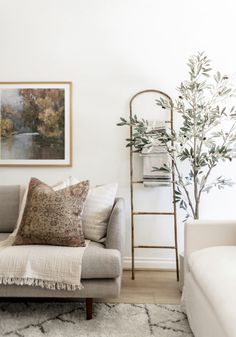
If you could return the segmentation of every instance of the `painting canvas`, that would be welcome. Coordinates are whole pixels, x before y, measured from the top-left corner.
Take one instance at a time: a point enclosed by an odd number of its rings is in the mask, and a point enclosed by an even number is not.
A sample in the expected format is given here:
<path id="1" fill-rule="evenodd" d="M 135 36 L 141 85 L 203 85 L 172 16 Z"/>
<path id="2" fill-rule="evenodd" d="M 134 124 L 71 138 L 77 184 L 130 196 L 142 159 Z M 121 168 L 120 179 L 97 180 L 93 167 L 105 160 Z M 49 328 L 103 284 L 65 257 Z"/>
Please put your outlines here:
<path id="1" fill-rule="evenodd" d="M 0 83 L 0 165 L 54 165 L 71 166 L 71 82 L 43 83 L 35 83 Z"/>

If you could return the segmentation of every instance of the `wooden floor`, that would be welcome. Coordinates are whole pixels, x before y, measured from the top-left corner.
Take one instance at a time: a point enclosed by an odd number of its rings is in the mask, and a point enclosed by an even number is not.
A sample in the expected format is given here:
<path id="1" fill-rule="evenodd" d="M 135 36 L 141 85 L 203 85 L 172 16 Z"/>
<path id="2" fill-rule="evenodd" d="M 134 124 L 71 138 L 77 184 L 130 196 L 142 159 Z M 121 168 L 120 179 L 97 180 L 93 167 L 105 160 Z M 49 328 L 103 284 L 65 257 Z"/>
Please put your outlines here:
<path id="1" fill-rule="evenodd" d="M 121 292 L 121 296 L 117 299 L 106 299 L 106 302 L 110 302 L 129 303 L 146 303 L 169 304 L 179 304 L 180 302 L 181 294 L 179 290 L 179 285 L 176 279 L 176 273 L 171 271 L 152 271 L 145 270 L 141 271 L 135 271 L 135 280 L 131 280 L 131 271 L 124 271 L 123 275 Z"/>

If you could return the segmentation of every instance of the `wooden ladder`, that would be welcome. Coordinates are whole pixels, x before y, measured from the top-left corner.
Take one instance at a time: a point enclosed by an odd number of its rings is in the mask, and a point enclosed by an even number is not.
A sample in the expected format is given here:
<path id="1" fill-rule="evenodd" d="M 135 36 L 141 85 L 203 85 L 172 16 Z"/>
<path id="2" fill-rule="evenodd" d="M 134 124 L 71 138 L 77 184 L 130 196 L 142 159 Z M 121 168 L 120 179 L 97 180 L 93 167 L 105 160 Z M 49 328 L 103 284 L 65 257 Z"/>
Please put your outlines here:
<path id="1" fill-rule="evenodd" d="M 142 184 L 144 180 L 134 180 L 133 175 L 133 157 L 136 152 L 133 149 L 133 145 L 130 148 L 130 184 L 131 206 L 131 236 L 132 258 L 132 279 L 135 280 L 135 249 L 149 248 L 166 249 L 171 249 L 175 250 L 176 269 L 176 273 L 177 281 L 179 281 L 179 270 L 178 251 L 177 228 L 177 217 L 176 213 L 175 192 L 175 173 L 173 161 L 172 162 L 172 179 L 170 182 L 168 179 L 168 183 L 172 184 L 173 202 L 173 210 L 170 212 L 146 212 L 134 211 L 134 184 Z M 173 218 L 174 242 L 174 244 L 169 246 L 170 245 L 135 245 L 134 232 L 135 232 L 134 221 L 135 216 L 145 216 L 147 215 L 156 215 L 172 216 Z M 166 123 L 170 123 L 171 127 L 171 130 L 173 130 L 173 114 L 172 101 L 170 97 L 165 93 L 161 91 L 153 89 L 143 90 L 144 91 L 139 92 L 132 97 L 129 104 L 130 114 L 130 118 L 133 118 L 133 103 L 136 98 L 141 95 L 148 93 L 156 93 L 163 96 L 168 99 L 171 103 L 170 115 L 170 119 L 165 121 Z M 133 128 L 134 127 L 130 126 L 130 139 L 134 138 L 133 137 Z M 158 182 L 162 183 L 165 181 L 158 180 Z"/>

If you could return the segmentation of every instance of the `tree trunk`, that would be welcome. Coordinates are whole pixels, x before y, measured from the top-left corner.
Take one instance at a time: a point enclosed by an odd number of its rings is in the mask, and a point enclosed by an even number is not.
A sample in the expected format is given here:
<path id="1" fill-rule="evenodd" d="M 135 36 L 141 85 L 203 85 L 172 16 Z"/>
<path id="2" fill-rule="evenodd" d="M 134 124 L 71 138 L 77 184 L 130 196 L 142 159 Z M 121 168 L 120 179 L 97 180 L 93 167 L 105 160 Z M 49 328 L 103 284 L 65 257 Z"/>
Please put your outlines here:
<path id="1" fill-rule="evenodd" d="M 194 219 L 199 219 L 199 200 L 196 201 L 194 216 Z"/>

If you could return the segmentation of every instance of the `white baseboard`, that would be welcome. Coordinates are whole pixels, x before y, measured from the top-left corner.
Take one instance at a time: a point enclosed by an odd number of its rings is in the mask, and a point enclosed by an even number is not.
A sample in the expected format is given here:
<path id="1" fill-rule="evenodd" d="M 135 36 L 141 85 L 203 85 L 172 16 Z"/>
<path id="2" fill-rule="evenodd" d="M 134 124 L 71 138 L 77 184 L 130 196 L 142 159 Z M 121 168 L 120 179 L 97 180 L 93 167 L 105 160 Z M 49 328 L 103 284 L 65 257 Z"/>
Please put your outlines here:
<path id="1" fill-rule="evenodd" d="M 176 264 L 174 259 L 157 258 L 143 257 L 139 257 L 135 258 L 135 268 L 140 269 L 156 269 L 171 270 L 175 270 L 176 268 Z M 124 259 L 123 268 L 126 269 L 131 269 L 131 257 L 125 257 Z"/>

